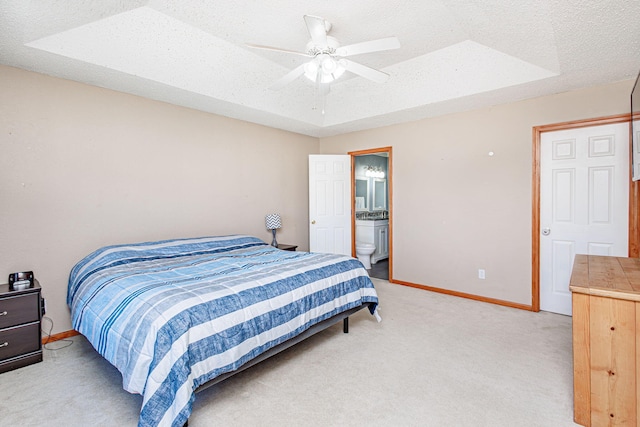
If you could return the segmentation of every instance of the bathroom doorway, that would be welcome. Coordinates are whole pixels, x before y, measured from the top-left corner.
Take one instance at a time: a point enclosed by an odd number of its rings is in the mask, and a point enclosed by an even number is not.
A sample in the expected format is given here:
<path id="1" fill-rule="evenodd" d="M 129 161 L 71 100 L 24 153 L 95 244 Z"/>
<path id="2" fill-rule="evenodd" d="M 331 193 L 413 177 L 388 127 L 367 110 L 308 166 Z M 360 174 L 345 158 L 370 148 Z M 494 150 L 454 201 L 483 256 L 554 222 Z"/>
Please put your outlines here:
<path id="1" fill-rule="evenodd" d="M 369 276 L 387 280 L 392 279 L 392 241 L 392 146 L 373 149 L 350 152 L 351 160 L 352 210 L 352 256 L 364 257 L 370 262 Z M 358 254 L 358 241 L 364 247 L 363 243 L 375 246 L 369 258 L 367 251 L 362 251 Z"/>

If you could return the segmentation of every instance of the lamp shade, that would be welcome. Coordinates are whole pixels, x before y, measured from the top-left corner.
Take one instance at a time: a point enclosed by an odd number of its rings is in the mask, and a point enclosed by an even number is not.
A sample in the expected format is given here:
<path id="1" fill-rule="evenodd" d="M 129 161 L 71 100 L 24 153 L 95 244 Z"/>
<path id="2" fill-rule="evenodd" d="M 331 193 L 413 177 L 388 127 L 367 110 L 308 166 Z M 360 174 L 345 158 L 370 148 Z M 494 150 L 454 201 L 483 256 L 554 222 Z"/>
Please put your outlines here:
<path id="1" fill-rule="evenodd" d="M 265 217 L 265 221 L 266 227 L 267 229 L 272 230 L 281 228 L 282 224 L 281 223 L 281 219 L 279 214 L 267 214 Z"/>

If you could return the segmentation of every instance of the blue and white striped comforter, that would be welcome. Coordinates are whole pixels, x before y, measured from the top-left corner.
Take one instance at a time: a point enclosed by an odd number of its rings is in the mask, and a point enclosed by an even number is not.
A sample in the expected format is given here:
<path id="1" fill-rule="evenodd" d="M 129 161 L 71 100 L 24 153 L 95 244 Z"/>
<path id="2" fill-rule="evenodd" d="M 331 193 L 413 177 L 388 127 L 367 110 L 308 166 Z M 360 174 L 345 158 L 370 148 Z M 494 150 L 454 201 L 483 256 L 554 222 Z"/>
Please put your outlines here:
<path id="1" fill-rule="evenodd" d="M 122 373 L 124 390 L 144 396 L 138 426 L 182 426 L 190 416 L 195 388 L 219 375 L 234 370 L 270 348 L 299 334 L 318 322 L 354 307 L 370 302 L 372 314 L 377 302 L 377 295 L 366 271 L 358 260 L 346 256 L 277 250 L 252 236 L 230 236 L 175 240 L 105 247 L 84 258 L 71 270 L 68 291 L 73 327 L 87 338 L 101 355 Z"/>

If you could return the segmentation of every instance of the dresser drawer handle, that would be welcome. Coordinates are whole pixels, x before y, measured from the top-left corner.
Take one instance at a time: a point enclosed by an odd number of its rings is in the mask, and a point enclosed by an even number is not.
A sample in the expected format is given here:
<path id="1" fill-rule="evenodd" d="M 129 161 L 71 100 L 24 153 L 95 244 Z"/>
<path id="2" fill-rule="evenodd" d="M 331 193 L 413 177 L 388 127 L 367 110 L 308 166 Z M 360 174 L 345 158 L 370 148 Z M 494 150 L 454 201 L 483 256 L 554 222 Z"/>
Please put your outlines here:
<path id="1" fill-rule="evenodd" d="M 2 311 L 4 312 L 0 312 L 0 316 L 3 316 L 8 314 L 8 312 L 6 311 Z"/>
<path id="2" fill-rule="evenodd" d="M 0 344 L 0 348 L 5 347 L 6 347 L 10 344 L 7 342 L 3 342 L 5 343 Z"/>

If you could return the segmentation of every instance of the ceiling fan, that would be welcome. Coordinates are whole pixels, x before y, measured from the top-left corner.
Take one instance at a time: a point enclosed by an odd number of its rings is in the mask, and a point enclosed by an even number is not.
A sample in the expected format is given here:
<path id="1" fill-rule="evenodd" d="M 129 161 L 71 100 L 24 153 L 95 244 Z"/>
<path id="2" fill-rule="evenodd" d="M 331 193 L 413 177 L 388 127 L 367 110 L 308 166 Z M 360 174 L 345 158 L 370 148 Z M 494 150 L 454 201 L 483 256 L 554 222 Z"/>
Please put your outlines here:
<path id="1" fill-rule="evenodd" d="M 400 48 L 400 43 L 396 37 L 390 37 L 343 46 L 333 37 L 328 35 L 332 25 L 323 18 L 304 14 L 304 19 L 311 38 L 306 47 L 306 52 L 301 52 L 261 45 L 247 44 L 252 48 L 262 49 L 304 56 L 312 59 L 295 68 L 269 87 L 274 90 L 279 90 L 303 75 L 317 84 L 318 92 L 324 94 L 328 93 L 330 83 L 337 79 L 346 71 L 350 72 L 375 82 L 384 83 L 390 76 L 386 73 L 358 63 L 346 58 L 350 56 Z"/>

